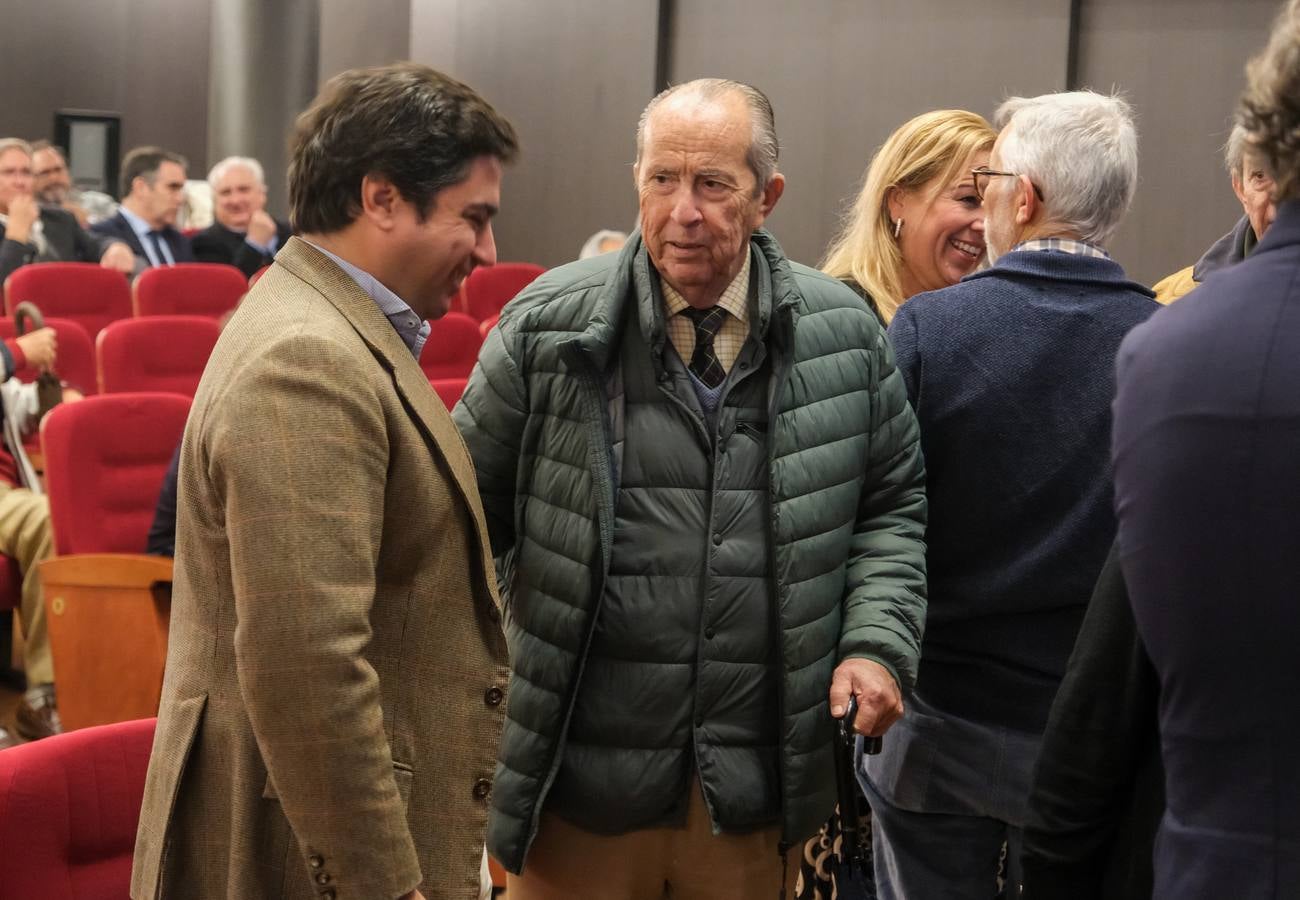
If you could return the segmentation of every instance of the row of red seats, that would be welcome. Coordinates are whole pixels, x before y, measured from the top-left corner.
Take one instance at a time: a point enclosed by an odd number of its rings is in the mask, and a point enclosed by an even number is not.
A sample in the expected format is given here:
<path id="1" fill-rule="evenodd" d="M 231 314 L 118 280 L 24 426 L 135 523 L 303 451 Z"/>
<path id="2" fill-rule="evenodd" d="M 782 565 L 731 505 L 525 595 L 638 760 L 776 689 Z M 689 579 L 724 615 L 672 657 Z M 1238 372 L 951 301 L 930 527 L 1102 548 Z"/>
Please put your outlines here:
<path id="1" fill-rule="evenodd" d="M 19 302 L 34 302 L 46 316 L 76 321 L 94 338 L 108 323 L 126 318 L 165 315 L 199 315 L 219 318 L 234 307 L 260 273 L 247 280 L 236 267 L 221 264 L 193 263 L 147 269 L 131 285 L 118 273 L 89 263 L 38 263 L 15 270 L 4 282 L 5 312 L 11 316 Z M 545 270 L 529 263 L 506 263 L 474 271 L 463 285 L 451 308 L 481 322 L 499 313 L 504 305 Z"/>
<path id="2" fill-rule="evenodd" d="M 114 321 L 101 330 L 93 342 L 83 327 L 74 320 L 50 318 L 45 323 L 57 333 L 58 349 L 57 375 L 87 395 L 141 391 L 163 391 L 193 396 L 209 356 L 219 336 L 219 321 L 210 317 L 176 315 Z M 462 313 L 451 313 L 434 322 L 420 360 L 421 367 L 449 407 L 459 398 L 459 392 L 452 393 L 447 383 L 466 380 L 474 365 L 485 333 L 483 326 Z M 14 321 L 0 318 L 0 340 L 15 336 Z M 39 374 L 29 367 L 16 374 L 27 382 Z"/>
<path id="3" fill-rule="evenodd" d="M 196 263 L 147 269 L 131 283 L 118 272 L 88 263 L 38 263 L 18 268 L 4 281 L 5 311 L 11 316 L 18 303 L 28 301 L 37 305 L 46 317 L 70 319 L 81 325 L 93 339 L 108 323 L 137 316 L 172 315 L 199 315 L 219 318 L 234 307 L 248 289 L 247 280 L 238 268 L 224 264 Z"/>

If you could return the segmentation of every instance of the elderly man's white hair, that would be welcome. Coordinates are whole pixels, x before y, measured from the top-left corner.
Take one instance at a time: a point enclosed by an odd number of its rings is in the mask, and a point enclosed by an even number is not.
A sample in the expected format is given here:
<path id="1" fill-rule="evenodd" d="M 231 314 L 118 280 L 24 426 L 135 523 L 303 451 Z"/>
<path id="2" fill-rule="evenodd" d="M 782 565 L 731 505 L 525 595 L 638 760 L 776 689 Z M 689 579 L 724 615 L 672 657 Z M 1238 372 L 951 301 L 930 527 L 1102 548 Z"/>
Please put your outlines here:
<path id="1" fill-rule="evenodd" d="M 1090 91 L 1053 93 L 1032 98 L 1012 97 L 1004 102 L 995 116 L 995 125 L 1005 131 L 1000 144 L 1000 168 L 1027 176 L 1042 193 L 1047 219 L 1076 233 L 1084 241 L 1103 245 L 1118 226 L 1129 207 L 1137 184 L 1137 137 L 1130 105 L 1119 96 L 1106 96 Z"/>
<path id="2" fill-rule="evenodd" d="M 256 183 L 261 187 L 265 187 L 264 169 L 256 159 L 240 156 L 229 156 L 216 163 L 208 173 L 207 182 L 214 192 L 218 189 L 219 183 L 232 168 L 244 168 L 252 174 Z"/>

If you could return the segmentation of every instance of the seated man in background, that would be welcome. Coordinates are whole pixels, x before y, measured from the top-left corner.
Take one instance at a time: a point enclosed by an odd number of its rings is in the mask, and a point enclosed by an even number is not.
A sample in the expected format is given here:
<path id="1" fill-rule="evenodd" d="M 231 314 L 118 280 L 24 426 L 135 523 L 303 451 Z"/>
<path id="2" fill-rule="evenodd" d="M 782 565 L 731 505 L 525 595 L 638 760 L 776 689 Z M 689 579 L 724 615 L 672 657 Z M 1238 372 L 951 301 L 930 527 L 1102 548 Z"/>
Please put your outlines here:
<path id="1" fill-rule="evenodd" d="M 23 368 L 51 368 L 55 363 L 57 347 L 54 329 L 46 327 L 0 344 L 0 418 L 3 422 L 3 440 L 0 444 L 0 553 L 16 560 L 22 573 L 21 598 L 17 617 L 24 637 L 24 657 L 28 689 L 15 712 L 15 734 L 0 726 L 0 751 L 22 741 L 47 737 L 61 731 L 55 697 L 53 664 L 45 624 L 45 612 L 37 565 L 50 556 L 52 548 L 49 506 L 38 479 L 23 448 L 23 441 L 38 425 L 38 405 L 35 385 L 22 383 L 12 375 Z M 66 391 L 65 400 L 79 399 L 80 395 Z"/>
<path id="2" fill-rule="evenodd" d="M 213 195 L 215 223 L 192 238 L 192 246 L 195 259 L 200 262 L 223 263 L 236 266 L 248 277 L 272 262 L 276 251 L 286 243 L 292 232 L 289 224 L 276 221 L 265 210 L 267 194 L 262 166 L 256 159 L 234 156 L 219 161 L 211 170 L 207 178 Z"/>
<path id="3" fill-rule="evenodd" d="M 182 156 L 160 148 L 147 146 L 132 149 L 122 161 L 120 183 L 123 199 L 117 215 L 91 226 L 92 233 L 124 241 L 135 254 L 134 274 L 146 268 L 194 261 L 190 243 L 175 227 L 176 217 L 183 199 L 187 162 Z"/>
<path id="4" fill-rule="evenodd" d="M 35 196 L 32 171 L 32 148 L 26 141 L 16 138 L 0 138 L 0 283 L 17 268 L 35 262 L 97 262 L 106 267 L 130 274 L 134 261 L 130 248 L 120 241 L 90 234 L 79 225 L 73 214 L 58 208 L 39 205 Z"/>
<path id="5" fill-rule="evenodd" d="M 118 211 L 118 203 L 110 195 L 97 191 L 77 189 L 72 183 L 67 161 L 62 149 L 43 139 L 32 143 L 32 159 L 35 195 L 42 205 L 61 208 L 74 215 L 82 229 L 112 216 Z"/>
<path id="6" fill-rule="evenodd" d="M 608 253 L 614 252 L 622 248 L 628 237 L 625 232 L 608 229 L 602 229 L 589 237 L 581 249 L 579 259 L 583 260 Z"/>
<path id="7" fill-rule="evenodd" d="M 1154 286 L 1157 301 L 1166 305 L 1194 289 L 1211 273 L 1239 262 L 1252 251 L 1276 216 L 1276 209 L 1272 194 L 1275 184 L 1266 160 L 1247 144 L 1244 128 L 1239 123 L 1232 130 L 1225 148 L 1225 161 L 1234 191 L 1245 213 L 1232 229 L 1213 244 L 1195 264 L 1166 277 Z"/>

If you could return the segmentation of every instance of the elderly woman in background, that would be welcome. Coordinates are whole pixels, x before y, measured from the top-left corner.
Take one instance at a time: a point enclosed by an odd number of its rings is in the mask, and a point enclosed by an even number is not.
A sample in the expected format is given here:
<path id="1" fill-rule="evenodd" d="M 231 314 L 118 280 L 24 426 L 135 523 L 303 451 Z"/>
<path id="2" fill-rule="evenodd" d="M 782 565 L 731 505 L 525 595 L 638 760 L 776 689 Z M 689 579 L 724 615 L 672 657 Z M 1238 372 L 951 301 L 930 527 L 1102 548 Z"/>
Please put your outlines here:
<path id="1" fill-rule="evenodd" d="M 938 110 L 919 115 L 897 129 L 874 156 L 867 170 L 861 190 L 842 229 L 825 256 L 821 268 L 859 292 L 886 326 L 902 303 L 915 294 L 952 285 L 977 267 L 985 253 L 982 204 L 975 191 L 971 169 L 986 165 L 997 133 L 983 117 L 963 110 Z M 853 886 L 841 883 L 833 895 L 831 881 L 842 867 L 839 811 L 804 848 L 795 900 L 848 900 L 875 894 L 852 894 Z M 865 840 L 871 829 L 858 829 Z"/>
<path id="2" fill-rule="evenodd" d="M 903 302 L 918 293 L 950 286 L 975 269 L 985 254 L 982 204 L 975 192 L 970 169 L 986 164 L 997 133 L 982 116 L 964 110 L 938 110 L 919 115 L 896 130 L 875 155 L 867 169 L 863 187 L 841 231 L 828 250 L 821 267 L 824 272 L 842 280 L 859 292 L 886 325 Z"/>

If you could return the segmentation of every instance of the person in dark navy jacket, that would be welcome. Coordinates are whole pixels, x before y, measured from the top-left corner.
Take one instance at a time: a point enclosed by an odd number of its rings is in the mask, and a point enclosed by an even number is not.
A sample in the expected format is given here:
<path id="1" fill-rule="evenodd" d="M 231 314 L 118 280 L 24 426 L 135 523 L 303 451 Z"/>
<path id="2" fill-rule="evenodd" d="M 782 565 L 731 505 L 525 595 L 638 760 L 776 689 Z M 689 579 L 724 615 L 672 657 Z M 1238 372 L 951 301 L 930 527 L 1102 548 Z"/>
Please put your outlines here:
<path id="1" fill-rule="evenodd" d="M 1296 645 L 1300 632 L 1300 255 L 1300 149 L 1293 136 L 1300 128 L 1294 85 L 1300 77 L 1300 0 L 1291 0 L 1277 22 L 1268 48 L 1251 63 L 1239 115 L 1252 144 L 1272 164 L 1278 216 L 1254 252 L 1239 265 L 1213 275 L 1195 292 L 1162 311 L 1126 338 L 1119 355 L 1113 444 L 1121 561 L 1139 631 L 1160 680 L 1160 728 L 1167 806 L 1155 847 L 1155 898 L 1279 900 L 1300 892 L 1300 671 Z"/>
<path id="2" fill-rule="evenodd" d="M 137 147 L 127 154 L 121 166 L 122 203 L 116 215 L 90 227 L 94 234 L 119 240 L 130 246 L 136 257 L 136 274 L 146 268 L 195 261 L 189 241 L 174 225 L 183 199 L 187 163 L 184 157 L 158 147 Z"/>

